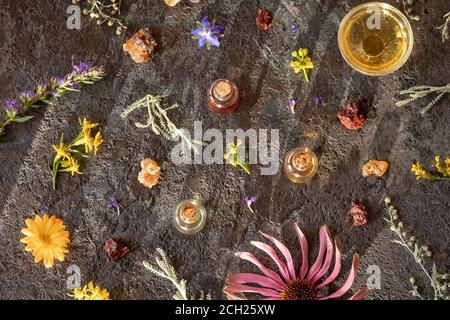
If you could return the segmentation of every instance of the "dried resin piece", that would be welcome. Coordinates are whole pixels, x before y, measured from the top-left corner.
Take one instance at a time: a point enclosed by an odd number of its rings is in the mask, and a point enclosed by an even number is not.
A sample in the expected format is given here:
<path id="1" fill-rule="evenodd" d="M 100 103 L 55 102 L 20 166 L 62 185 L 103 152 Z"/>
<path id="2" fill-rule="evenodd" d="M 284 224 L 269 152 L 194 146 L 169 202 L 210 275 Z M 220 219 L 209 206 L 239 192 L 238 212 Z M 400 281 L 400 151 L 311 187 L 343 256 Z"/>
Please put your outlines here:
<path id="1" fill-rule="evenodd" d="M 103 246 L 103 248 L 107 255 L 113 259 L 114 261 L 118 261 L 130 252 L 130 250 L 121 240 L 109 239 L 107 240 L 106 240 Z"/>
<path id="2" fill-rule="evenodd" d="M 353 225 L 357 227 L 364 225 L 367 223 L 367 212 L 366 208 L 362 203 L 355 201 L 353 203 L 352 201 L 352 206 L 347 210 L 348 215 L 352 217 L 353 221 Z"/>
<path id="3" fill-rule="evenodd" d="M 371 160 L 365 164 L 362 169 L 362 175 L 365 177 L 379 177 L 383 176 L 386 172 L 389 166 L 389 163 L 385 161 L 373 160 Z"/>
<path id="4" fill-rule="evenodd" d="M 365 122 L 366 118 L 362 111 L 360 99 L 355 99 L 354 101 L 345 105 L 343 109 L 338 116 L 340 121 L 347 129 L 352 130 L 357 130 L 361 128 Z"/>
<path id="5" fill-rule="evenodd" d="M 149 28 L 142 28 L 129 39 L 127 41 L 123 46 L 123 50 L 129 53 L 133 60 L 137 63 L 142 63 L 147 62 L 154 50 L 157 44 L 150 32 Z"/>
<path id="6" fill-rule="evenodd" d="M 256 20 L 256 24 L 257 26 L 260 30 L 265 32 L 266 31 L 272 26 L 273 15 L 268 10 L 264 9 L 259 9 L 257 13 Z"/>
<path id="7" fill-rule="evenodd" d="M 138 179 L 140 183 L 149 188 L 151 188 L 155 185 L 156 185 L 160 177 L 160 167 L 159 167 L 157 162 L 151 159 L 147 158 L 141 161 L 141 170 L 138 176 Z"/>
<path id="8" fill-rule="evenodd" d="M 168 6 L 172 7 L 176 5 L 180 2 L 182 1 L 180 0 L 164 0 L 164 1 Z"/>

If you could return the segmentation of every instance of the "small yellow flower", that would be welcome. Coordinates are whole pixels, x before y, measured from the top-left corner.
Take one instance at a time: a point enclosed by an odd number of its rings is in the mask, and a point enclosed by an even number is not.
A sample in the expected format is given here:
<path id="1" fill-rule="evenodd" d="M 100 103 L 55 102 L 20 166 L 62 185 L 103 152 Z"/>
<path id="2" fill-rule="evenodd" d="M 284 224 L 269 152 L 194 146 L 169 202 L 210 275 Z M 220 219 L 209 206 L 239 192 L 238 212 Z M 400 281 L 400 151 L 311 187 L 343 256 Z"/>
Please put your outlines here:
<path id="1" fill-rule="evenodd" d="M 97 127 L 100 124 L 96 123 L 92 123 L 88 120 L 85 117 L 83 120 L 79 119 L 79 122 L 82 128 L 82 132 L 85 134 L 92 129 Z"/>
<path id="2" fill-rule="evenodd" d="M 70 148 L 66 145 L 64 143 L 61 138 L 61 141 L 59 145 L 60 146 L 54 145 L 52 145 L 52 146 L 54 150 L 57 154 L 55 160 L 56 161 L 59 159 L 69 159 L 71 156 L 71 152 Z"/>
<path id="3" fill-rule="evenodd" d="M 27 236 L 19 241 L 26 244 L 25 250 L 31 252 L 35 259 L 35 263 L 39 263 L 42 259 L 46 268 L 52 268 L 55 260 L 64 261 L 64 254 L 68 252 L 67 247 L 70 242 L 69 238 L 69 234 L 62 220 L 54 216 L 49 217 L 46 213 L 43 217 L 36 215 L 34 219 L 26 219 L 24 223 L 28 226 L 20 231 Z"/>
<path id="4" fill-rule="evenodd" d="M 448 158 L 447 157 L 444 161 L 444 165 L 441 165 L 440 156 L 436 156 L 435 159 L 435 166 L 438 172 L 444 177 L 450 177 L 450 159 Z"/>
<path id="5" fill-rule="evenodd" d="M 109 292 L 105 289 L 103 289 L 99 286 L 94 285 L 94 284 L 91 280 L 89 283 L 82 288 L 77 288 L 73 290 L 73 294 L 68 294 L 68 296 L 72 297 L 76 300 L 110 300 Z"/>
<path id="6" fill-rule="evenodd" d="M 79 171 L 80 166 L 78 162 L 75 158 L 71 157 L 71 158 L 62 161 L 61 164 L 61 166 L 65 169 L 61 171 L 72 173 L 70 174 L 74 177 L 75 173 L 79 174 L 83 174 Z"/>
<path id="7" fill-rule="evenodd" d="M 101 135 L 98 131 L 96 135 L 93 143 L 94 153 L 96 155 L 98 151 L 98 147 L 103 143 L 103 140 Z"/>
<path id="8" fill-rule="evenodd" d="M 425 171 L 419 162 L 417 162 L 411 166 L 411 171 L 416 174 L 417 180 L 422 179 L 428 179 L 429 177 L 429 173 Z"/>
<path id="9" fill-rule="evenodd" d="M 308 55 L 309 55 L 309 50 L 305 48 L 301 48 L 297 51 L 293 51 L 291 54 L 294 59 L 294 60 L 290 62 L 290 66 L 293 68 L 295 73 L 303 72 L 304 75 L 307 82 L 309 82 L 309 75 L 308 70 L 313 69 L 314 67 L 312 60 Z"/>

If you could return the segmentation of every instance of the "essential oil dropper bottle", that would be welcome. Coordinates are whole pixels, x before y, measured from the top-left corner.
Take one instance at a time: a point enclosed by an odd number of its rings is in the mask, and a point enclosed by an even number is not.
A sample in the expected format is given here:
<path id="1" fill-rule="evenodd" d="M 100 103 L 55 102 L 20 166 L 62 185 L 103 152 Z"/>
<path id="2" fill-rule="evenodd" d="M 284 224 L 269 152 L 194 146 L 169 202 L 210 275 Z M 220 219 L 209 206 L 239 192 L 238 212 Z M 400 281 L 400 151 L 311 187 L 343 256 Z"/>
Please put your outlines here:
<path id="1" fill-rule="evenodd" d="M 239 89 L 233 81 L 225 79 L 218 79 L 211 85 L 208 91 L 207 98 L 209 108 L 215 112 L 222 114 L 228 114 L 233 112 L 237 109 L 239 105 L 240 99 Z"/>

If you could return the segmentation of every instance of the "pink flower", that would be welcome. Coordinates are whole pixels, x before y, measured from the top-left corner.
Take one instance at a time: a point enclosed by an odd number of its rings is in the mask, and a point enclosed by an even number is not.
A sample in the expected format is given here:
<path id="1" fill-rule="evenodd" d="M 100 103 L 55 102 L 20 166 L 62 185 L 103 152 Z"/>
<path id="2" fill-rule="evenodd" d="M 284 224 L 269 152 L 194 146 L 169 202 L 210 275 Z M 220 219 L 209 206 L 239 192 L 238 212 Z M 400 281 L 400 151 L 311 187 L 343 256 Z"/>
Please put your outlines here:
<path id="1" fill-rule="evenodd" d="M 250 293 L 262 295 L 265 300 L 320 300 L 338 298 L 344 295 L 351 287 L 355 278 L 359 262 L 359 256 L 355 253 L 349 276 L 342 286 L 336 291 L 330 294 L 323 292 L 327 285 L 333 282 L 340 273 L 341 265 L 341 256 L 340 241 L 331 237 L 328 227 L 325 225 L 320 228 L 320 249 L 316 260 L 313 265 L 309 267 L 308 260 L 308 242 L 297 224 L 293 224 L 300 242 L 302 263 L 298 274 L 296 274 L 293 259 L 287 247 L 280 241 L 266 234 L 262 233 L 284 256 L 286 264 L 279 258 L 273 247 L 258 241 L 252 241 L 251 244 L 263 251 L 272 258 L 278 267 L 279 273 L 275 272 L 264 265 L 252 254 L 248 252 L 239 252 L 235 255 L 256 265 L 264 275 L 249 273 L 242 273 L 229 276 L 226 280 L 227 286 L 223 289 L 229 300 L 246 300 L 234 294 L 238 293 Z M 368 293 L 368 288 L 362 288 L 353 295 L 349 300 L 360 300 Z M 323 280 L 330 268 L 335 247 L 336 250 L 333 271 Z M 253 286 L 248 284 L 258 285 Z"/>

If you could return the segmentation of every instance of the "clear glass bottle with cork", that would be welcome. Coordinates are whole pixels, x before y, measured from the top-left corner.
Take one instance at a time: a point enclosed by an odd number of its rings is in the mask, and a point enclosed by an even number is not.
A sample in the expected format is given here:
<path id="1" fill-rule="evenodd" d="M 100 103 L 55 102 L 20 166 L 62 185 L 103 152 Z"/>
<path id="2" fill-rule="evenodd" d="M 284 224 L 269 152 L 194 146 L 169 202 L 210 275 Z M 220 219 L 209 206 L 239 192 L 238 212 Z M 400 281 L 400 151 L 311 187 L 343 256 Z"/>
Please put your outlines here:
<path id="1" fill-rule="evenodd" d="M 209 108 L 215 112 L 222 114 L 227 114 L 233 112 L 237 109 L 239 105 L 240 99 L 239 89 L 233 81 L 226 79 L 218 79 L 211 85 L 208 91 L 207 98 Z"/>
<path id="2" fill-rule="evenodd" d="M 192 199 L 188 199 L 183 201 L 178 204 L 175 211 L 173 215 L 173 221 L 175 228 L 179 231 L 184 234 L 192 235 L 198 233 L 204 228 L 206 220 L 207 213 L 199 193 L 194 193 Z"/>
<path id="3" fill-rule="evenodd" d="M 315 153 L 310 149 L 306 147 L 301 147 L 293 150 L 289 152 L 285 159 L 284 166 L 284 170 L 286 177 L 293 182 L 298 184 L 302 184 L 310 182 L 313 178 L 317 172 L 318 168 L 318 159 Z"/>

